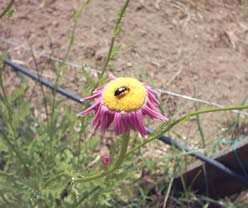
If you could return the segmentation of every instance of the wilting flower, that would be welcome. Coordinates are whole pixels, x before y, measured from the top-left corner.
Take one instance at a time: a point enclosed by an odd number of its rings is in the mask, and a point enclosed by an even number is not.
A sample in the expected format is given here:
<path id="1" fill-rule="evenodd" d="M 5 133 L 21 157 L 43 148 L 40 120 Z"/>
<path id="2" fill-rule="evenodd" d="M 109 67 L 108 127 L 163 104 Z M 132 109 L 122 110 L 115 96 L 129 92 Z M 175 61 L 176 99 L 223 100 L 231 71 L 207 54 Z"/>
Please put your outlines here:
<path id="1" fill-rule="evenodd" d="M 163 121 L 169 120 L 164 116 L 158 112 L 158 111 L 152 103 L 160 104 L 154 95 L 155 94 L 159 94 L 158 92 L 152 89 L 146 84 L 142 83 L 135 79 L 130 77 L 124 77 L 116 78 L 112 75 L 110 75 L 111 81 L 104 86 L 96 89 L 93 96 L 87 97 L 80 100 L 85 101 L 97 98 L 99 99 L 89 108 L 79 114 L 79 116 L 84 116 L 94 110 L 96 115 L 91 125 L 97 129 L 101 125 L 103 135 L 112 122 L 114 122 L 114 128 L 117 135 L 122 134 L 124 127 L 126 132 L 128 132 L 129 128 L 139 132 L 143 136 L 147 134 L 143 121 L 143 116 L 146 115 L 150 116 L 153 119 L 159 119 Z"/>
<path id="2" fill-rule="evenodd" d="M 109 165 L 112 159 L 112 157 L 108 155 L 105 154 L 104 156 L 103 154 L 102 161 L 104 164 L 105 165 Z"/>

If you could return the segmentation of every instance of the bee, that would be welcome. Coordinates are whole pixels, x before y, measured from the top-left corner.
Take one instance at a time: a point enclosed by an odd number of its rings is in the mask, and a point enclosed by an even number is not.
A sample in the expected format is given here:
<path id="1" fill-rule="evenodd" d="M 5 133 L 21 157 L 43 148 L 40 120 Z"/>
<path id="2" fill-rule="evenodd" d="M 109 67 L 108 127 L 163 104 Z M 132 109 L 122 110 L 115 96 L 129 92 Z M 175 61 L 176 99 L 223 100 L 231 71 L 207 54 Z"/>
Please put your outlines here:
<path id="1" fill-rule="evenodd" d="M 123 86 L 121 87 L 116 90 L 114 95 L 116 96 L 120 96 L 126 91 L 127 91 L 131 90 L 127 87 Z"/>

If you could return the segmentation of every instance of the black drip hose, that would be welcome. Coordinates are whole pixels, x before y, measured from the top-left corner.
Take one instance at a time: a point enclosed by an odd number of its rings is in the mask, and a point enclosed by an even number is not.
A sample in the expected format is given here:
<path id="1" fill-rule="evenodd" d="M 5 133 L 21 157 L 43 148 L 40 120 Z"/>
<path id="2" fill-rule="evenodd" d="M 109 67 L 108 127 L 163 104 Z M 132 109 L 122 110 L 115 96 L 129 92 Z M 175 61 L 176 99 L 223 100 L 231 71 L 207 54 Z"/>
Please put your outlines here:
<path id="1" fill-rule="evenodd" d="M 4 59 L 4 64 L 6 64 L 10 66 L 17 71 L 18 71 L 37 81 L 38 81 L 52 90 L 57 90 L 55 91 L 70 99 L 82 104 L 83 103 L 79 100 L 82 99 L 82 98 L 62 88 L 58 87 L 56 88 L 53 84 L 42 78 L 42 77 L 35 73 L 31 72 L 25 68 L 19 65 L 12 62 L 8 59 Z M 233 178 L 239 181 L 244 184 L 248 187 L 248 178 L 241 175 L 237 173 L 233 170 L 227 167 L 221 163 L 204 155 L 200 153 L 189 153 L 193 156 L 200 160 L 213 166 L 227 174 Z M 170 138 L 165 136 L 162 136 L 158 139 L 160 140 L 166 144 L 173 146 L 174 146 L 179 149 L 181 149 L 187 152 L 191 152 L 192 150 L 186 146 L 175 141 Z M 152 133 L 152 129 L 146 128 L 148 133 Z"/>
<path id="2" fill-rule="evenodd" d="M 15 63 L 14 63 L 8 59 L 4 59 L 4 64 L 6 64 L 10 66 L 17 71 L 18 71 L 37 81 L 38 81 L 44 85 L 52 90 L 56 90 L 59 93 L 65 96 L 70 99 L 75 101 L 79 103 L 83 103 L 79 100 L 82 98 L 78 96 L 73 94 L 70 92 L 62 88 L 58 87 L 57 88 L 51 83 L 43 78 L 37 74 L 33 72 L 31 72 L 25 68 Z"/>
<path id="3" fill-rule="evenodd" d="M 200 153 L 190 153 L 191 155 L 204 162 L 215 167 L 225 173 L 245 184 L 248 188 L 248 178 L 239 174 L 216 160 L 210 158 Z M 158 139 L 161 140 L 163 142 L 172 146 L 174 146 L 179 149 L 181 149 L 187 152 L 191 152 L 192 150 L 186 146 L 175 141 L 166 136 L 162 136 Z M 152 134 L 152 130 L 149 130 L 147 127 L 148 132 Z"/>

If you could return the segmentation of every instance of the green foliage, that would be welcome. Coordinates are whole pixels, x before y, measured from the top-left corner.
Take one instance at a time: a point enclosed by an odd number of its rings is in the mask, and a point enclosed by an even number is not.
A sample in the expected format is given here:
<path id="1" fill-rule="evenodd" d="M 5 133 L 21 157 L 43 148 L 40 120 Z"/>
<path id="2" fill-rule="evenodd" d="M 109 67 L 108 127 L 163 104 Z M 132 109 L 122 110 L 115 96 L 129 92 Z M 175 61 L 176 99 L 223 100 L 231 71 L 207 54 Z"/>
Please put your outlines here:
<path id="1" fill-rule="evenodd" d="M 88 207 L 109 207 L 113 198 L 117 195 L 114 191 L 122 184 L 137 177 L 134 172 L 120 174 L 114 173 L 104 178 L 86 183 L 74 183 L 71 176 L 63 176 L 49 185 L 45 185 L 48 179 L 55 175 L 65 171 L 70 175 L 77 176 L 84 176 L 91 175 L 100 171 L 104 171 L 105 167 L 100 160 L 92 167 L 88 166 L 96 159 L 94 153 L 100 142 L 100 136 L 94 135 L 90 138 L 86 139 L 90 130 L 89 125 L 90 122 L 88 118 L 80 120 L 76 117 L 71 105 L 65 105 L 64 100 L 56 100 L 55 104 L 51 103 L 52 98 L 48 98 L 49 108 L 54 106 L 54 110 L 50 109 L 53 114 L 53 121 L 46 122 L 35 116 L 32 104 L 25 99 L 25 95 L 27 87 L 24 83 L 16 89 L 5 96 L 1 93 L 0 112 L 0 120 L 1 124 L 0 139 L 1 155 L 0 190 L 1 194 L 0 203 L 1 207 Z M 112 148 L 111 154 L 114 159 L 118 156 L 120 148 L 120 142 L 117 141 L 116 146 Z M 64 108 L 63 113 L 60 110 Z"/>
<path id="2" fill-rule="evenodd" d="M 1 19 L 4 15 L 8 14 L 9 18 L 10 16 L 11 18 L 14 13 L 14 10 L 12 9 L 13 3 L 14 5 L 15 0 L 10 0 L 5 9 L 1 12 L 0 13 L 0 17 Z"/>
<path id="3" fill-rule="evenodd" d="M 142 207 L 161 207 L 170 204 L 174 207 L 201 207 L 208 208 L 210 203 L 225 207 L 243 207 L 241 205 L 222 200 L 217 201 L 197 195 L 187 190 L 178 197 L 173 197 L 172 185 L 174 176 L 184 168 L 186 162 L 181 159 L 190 154 L 189 152 L 180 152 L 172 148 L 167 156 L 154 159 L 144 157 L 141 151 L 143 146 L 155 140 L 161 135 L 169 131 L 178 124 L 185 122 L 195 115 L 204 148 L 205 146 L 205 136 L 199 114 L 218 111 L 248 108 L 244 106 L 209 109 L 190 113 L 178 119 L 173 118 L 168 122 L 159 126 L 146 140 L 139 141 L 137 134 L 125 135 L 118 139 L 108 131 L 108 135 L 113 141 L 108 154 L 112 156 L 114 162 L 109 166 L 104 166 L 101 160 L 102 153 L 99 149 L 103 138 L 91 130 L 90 126 L 92 115 L 79 119 L 74 111 L 74 106 L 65 99 L 58 98 L 56 91 L 49 95 L 42 93 L 47 116 L 41 117 L 43 106 L 34 106 L 32 95 L 29 99 L 26 94 L 31 90 L 25 81 L 20 83 L 18 87 L 11 91 L 8 86 L 11 83 L 4 83 L 4 68 L 3 59 L 8 53 L 3 53 L 0 62 L 0 187 L 0 207 L 36 207 Z M 125 16 L 129 1 L 127 0 L 118 14 L 118 18 L 102 73 L 96 81 L 83 67 L 82 71 L 85 81 L 81 89 L 85 96 L 89 96 L 96 87 L 104 84 L 107 78 L 106 72 L 109 61 L 119 52 L 122 46 L 113 46 L 121 31 L 121 20 Z M 74 23 L 67 50 L 62 64 L 55 68 L 57 74 L 55 85 L 59 86 L 62 82 L 67 70 L 65 65 L 72 46 L 75 41 L 75 36 L 78 20 L 89 1 L 85 1 L 74 15 Z M 239 116 L 234 125 L 235 130 L 240 120 Z M 3 12 L 11 15 L 11 9 Z M 174 133 L 181 139 L 181 134 Z M 242 104 L 247 100 L 246 96 Z M 34 112 L 39 109 L 38 114 Z M 85 109 L 90 105 L 86 104 Z M 196 147 L 195 151 L 200 151 Z M 41 3 L 45 4 L 46 0 Z"/>

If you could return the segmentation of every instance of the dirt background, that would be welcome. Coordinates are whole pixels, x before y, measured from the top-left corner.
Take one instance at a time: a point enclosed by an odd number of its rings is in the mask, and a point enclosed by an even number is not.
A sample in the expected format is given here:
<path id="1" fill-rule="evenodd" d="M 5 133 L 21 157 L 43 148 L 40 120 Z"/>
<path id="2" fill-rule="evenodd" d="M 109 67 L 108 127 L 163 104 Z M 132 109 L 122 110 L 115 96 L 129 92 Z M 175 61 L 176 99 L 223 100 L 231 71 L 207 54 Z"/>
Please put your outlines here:
<path id="1" fill-rule="evenodd" d="M 141 80 L 150 82 L 157 88 L 199 98 L 224 105 L 239 105 L 248 91 L 248 1 L 230 0 L 156 0 L 152 1 L 144 0 L 137 0 L 130 3 L 122 23 L 122 32 L 117 42 L 123 46 L 120 52 L 109 65 L 108 70 L 117 76 L 133 76 Z M 34 62 L 30 52 L 20 47 L 24 45 L 46 54 L 51 54 L 56 57 L 63 58 L 69 42 L 69 38 L 73 27 L 73 16 L 75 9 L 78 9 L 82 2 L 78 0 L 47 0 L 46 5 L 41 5 L 42 1 L 32 0 L 17 0 L 14 6 L 16 12 L 12 18 L 3 17 L 0 21 L 0 37 L 20 44 L 19 46 L 8 44 L 0 40 L 1 51 L 8 46 L 9 50 L 9 57 L 30 69 L 35 69 Z M 92 68 L 102 69 L 103 62 L 108 50 L 117 17 L 117 12 L 123 5 L 125 1 L 117 0 L 100 1 L 91 0 L 81 15 L 76 32 L 75 43 L 69 56 L 69 61 L 78 64 L 84 64 Z M 163 107 L 167 115 L 171 116 L 185 105 L 187 105 L 182 113 L 194 108 L 194 102 L 161 93 L 160 99 L 164 105 Z M 222 128 L 223 124 L 233 116 L 222 114 L 210 114 L 203 119 L 204 128 L 208 135 L 213 134 L 212 127 Z M 83 78 L 78 68 L 71 67 L 63 87 L 80 95 L 80 88 Z M 54 80 L 55 74 L 51 66 L 48 66 L 48 59 L 35 54 L 37 65 L 44 77 L 50 80 Z M 193 119 L 178 131 L 187 138 L 196 131 L 195 120 Z M 0 0 L 0 7 L 2 11 L 8 0 Z M 15 74 L 11 74 L 8 80 L 9 84 Z M 81 107 L 77 105 L 75 112 L 79 112 Z M 202 104 L 201 108 L 211 107 Z"/>

